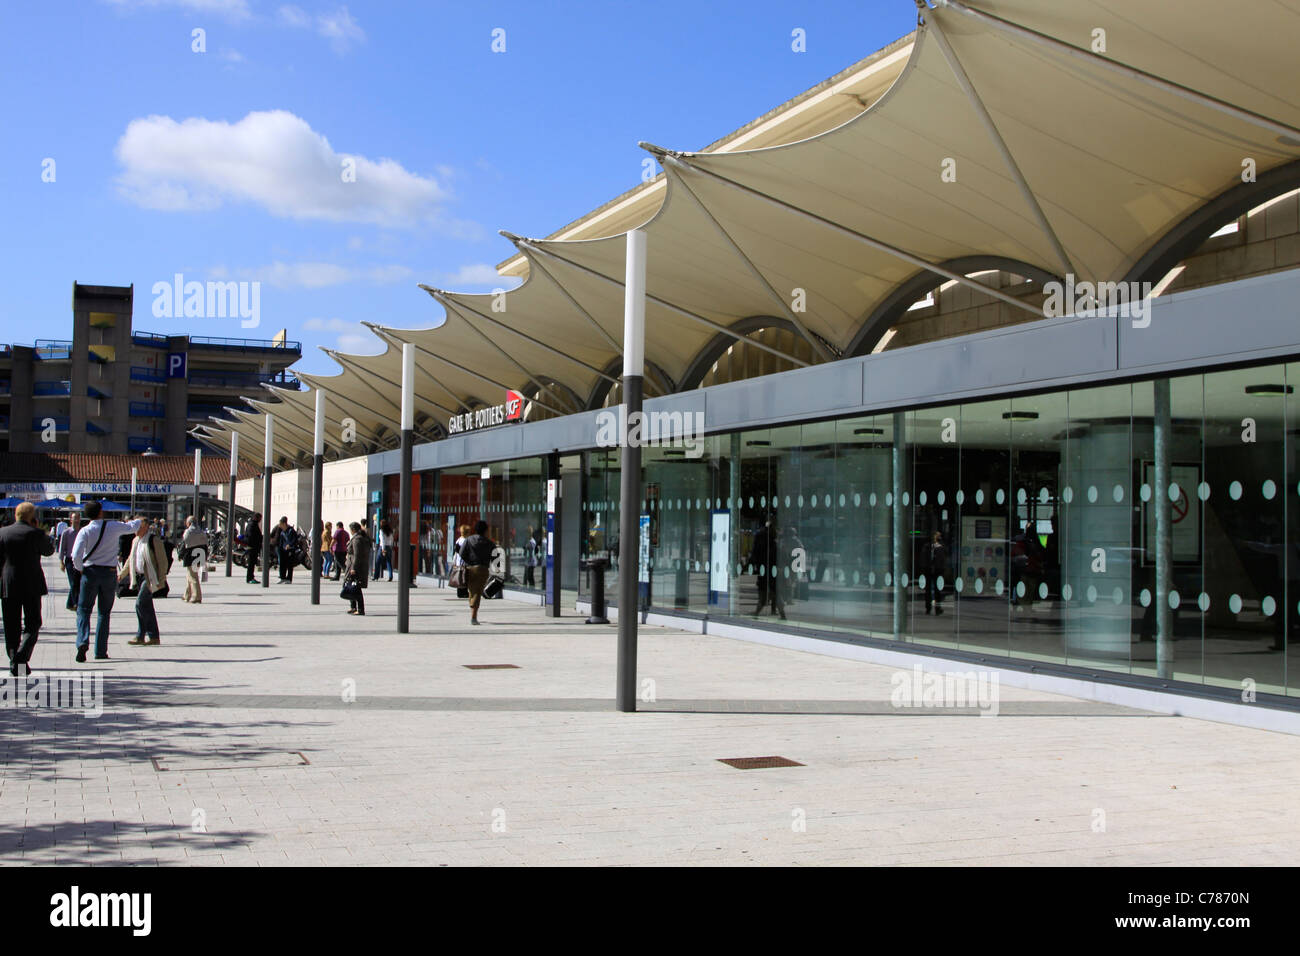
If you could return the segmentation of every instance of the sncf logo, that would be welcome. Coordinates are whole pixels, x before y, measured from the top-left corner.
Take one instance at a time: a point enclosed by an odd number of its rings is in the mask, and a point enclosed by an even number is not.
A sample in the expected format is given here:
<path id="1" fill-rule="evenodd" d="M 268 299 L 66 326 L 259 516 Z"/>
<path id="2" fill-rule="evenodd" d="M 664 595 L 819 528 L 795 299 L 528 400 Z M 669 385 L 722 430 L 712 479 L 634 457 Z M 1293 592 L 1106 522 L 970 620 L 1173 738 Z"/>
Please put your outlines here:
<path id="1" fill-rule="evenodd" d="M 512 421 L 518 420 L 522 417 L 524 400 L 523 396 L 513 390 L 507 390 L 507 395 L 505 403 L 505 421 Z"/>

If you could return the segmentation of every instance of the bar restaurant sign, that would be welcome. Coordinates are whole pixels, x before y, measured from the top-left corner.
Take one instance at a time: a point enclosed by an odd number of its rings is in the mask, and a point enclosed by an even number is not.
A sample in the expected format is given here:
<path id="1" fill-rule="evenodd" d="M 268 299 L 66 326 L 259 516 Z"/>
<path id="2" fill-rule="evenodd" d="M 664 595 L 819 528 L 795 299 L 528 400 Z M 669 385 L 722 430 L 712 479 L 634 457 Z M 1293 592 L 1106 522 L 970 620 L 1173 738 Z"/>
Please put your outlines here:
<path id="1" fill-rule="evenodd" d="M 131 494 L 131 482 L 88 482 L 0 482 L 0 492 L 12 495 L 25 494 L 41 494 L 52 496 L 69 494 L 96 495 L 110 495 Z M 137 482 L 135 490 L 137 494 L 148 495 L 193 494 L 193 483 L 184 484 Z M 202 488 L 215 488 L 216 486 L 203 485 Z"/>
<path id="2" fill-rule="evenodd" d="M 514 390 L 507 390 L 506 398 L 503 403 L 455 415 L 448 420 L 448 434 L 456 434 L 522 420 L 524 397 Z"/>

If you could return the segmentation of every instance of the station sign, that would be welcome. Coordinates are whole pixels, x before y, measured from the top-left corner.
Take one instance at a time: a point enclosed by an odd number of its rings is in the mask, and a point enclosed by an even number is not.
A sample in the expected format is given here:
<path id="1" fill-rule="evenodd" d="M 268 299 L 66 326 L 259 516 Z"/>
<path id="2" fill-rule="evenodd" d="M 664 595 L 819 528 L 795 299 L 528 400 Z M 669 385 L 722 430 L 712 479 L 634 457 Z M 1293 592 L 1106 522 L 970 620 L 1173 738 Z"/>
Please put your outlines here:
<path id="1" fill-rule="evenodd" d="M 451 416 L 448 421 L 448 434 L 456 434 L 466 432 L 522 420 L 525 398 L 515 390 L 507 390 L 505 401 L 499 404 Z"/>

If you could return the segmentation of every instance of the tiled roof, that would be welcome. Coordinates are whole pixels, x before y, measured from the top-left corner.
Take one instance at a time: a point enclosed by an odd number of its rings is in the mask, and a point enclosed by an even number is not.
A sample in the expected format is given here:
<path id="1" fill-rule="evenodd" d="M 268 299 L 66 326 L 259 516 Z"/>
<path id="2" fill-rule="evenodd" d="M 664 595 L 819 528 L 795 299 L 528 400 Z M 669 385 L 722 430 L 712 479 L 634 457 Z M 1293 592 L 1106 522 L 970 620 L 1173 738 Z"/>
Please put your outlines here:
<path id="1" fill-rule="evenodd" d="M 11 453 L 0 453 L 0 480 L 57 482 L 80 481 L 129 481 L 132 467 L 136 467 L 138 481 L 145 483 L 193 483 L 194 465 L 192 456 L 87 454 L 67 453 Z M 202 460 L 202 484 L 223 484 L 229 480 L 229 459 L 205 456 Z M 254 464 L 242 460 L 237 474 L 241 478 L 255 477 L 259 472 Z"/>

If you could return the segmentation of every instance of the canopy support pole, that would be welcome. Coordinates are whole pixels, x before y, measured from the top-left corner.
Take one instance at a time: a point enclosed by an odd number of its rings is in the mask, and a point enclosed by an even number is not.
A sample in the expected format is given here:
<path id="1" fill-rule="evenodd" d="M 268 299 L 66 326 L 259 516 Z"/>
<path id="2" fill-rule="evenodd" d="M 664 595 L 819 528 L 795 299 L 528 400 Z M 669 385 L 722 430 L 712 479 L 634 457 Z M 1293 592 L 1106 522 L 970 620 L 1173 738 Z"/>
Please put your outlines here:
<path id="1" fill-rule="evenodd" d="M 646 292 L 644 296 L 646 300 L 706 326 L 715 331 L 760 350 L 772 354 L 801 367 L 808 367 L 810 363 L 796 358 L 776 348 L 767 345 L 742 333 L 738 333 L 717 322 Z M 623 288 L 625 284 L 598 271 L 569 259 L 541 246 L 533 247 L 550 258 L 558 260 L 616 287 Z"/>
<path id="2" fill-rule="evenodd" d="M 969 287 L 1042 319 L 1042 309 L 892 245 L 849 228 L 839 223 L 730 179 L 710 170 L 685 162 L 688 155 L 643 142 L 640 146 L 657 156 L 671 154 L 682 162 L 684 168 L 716 180 L 732 188 L 799 215 L 917 267 Z"/>
<path id="3" fill-rule="evenodd" d="M 942 54 L 988 135 L 1018 187 L 1024 199 L 1052 247 L 1063 269 L 1062 276 L 1074 274 L 1074 270 L 1067 253 L 985 105 L 952 48 L 938 18 L 930 18 L 933 35 Z"/>
<path id="4" fill-rule="evenodd" d="M 1014 35 L 1083 61 L 1088 62 L 1178 97 L 1212 109 L 1277 135 L 1300 140 L 1300 128 L 1293 127 L 1140 69 L 1092 52 L 1004 19 L 966 6 L 957 0 L 936 0 L 937 10 L 951 9 L 1001 32 Z"/>
<path id="5" fill-rule="evenodd" d="M 833 361 L 835 357 L 819 338 L 810 331 L 798 317 L 784 297 L 779 294 L 708 208 L 700 197 L 683 176 L 679 176 L 678 180 L 723 240 L 743 263 L 751 274 L 766 290 L 798 332 L 809 344 L 822 361 Z M 684 165 L 674 157 L 665 154 L 662 160 L 676 169 L 681 169 Z"/>

